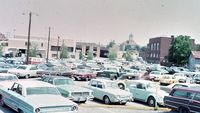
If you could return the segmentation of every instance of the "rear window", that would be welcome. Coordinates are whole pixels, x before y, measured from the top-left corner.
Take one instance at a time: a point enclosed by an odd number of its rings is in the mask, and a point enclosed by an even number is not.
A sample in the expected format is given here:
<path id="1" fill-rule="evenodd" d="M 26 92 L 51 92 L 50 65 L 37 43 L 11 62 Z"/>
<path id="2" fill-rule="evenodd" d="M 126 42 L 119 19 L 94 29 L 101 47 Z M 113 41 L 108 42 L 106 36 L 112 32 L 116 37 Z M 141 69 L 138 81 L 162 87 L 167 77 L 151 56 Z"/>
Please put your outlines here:
<path id="1" fill-rule="evenodd" d="M 200 93 L 199 93 L 195 95 L 193 99 L 193 100 L 200 101 Z"/>
<path id="2" fill-rule="evenodd" d="M 191 99 L 194 95 L 194 93 L 187 91 L 179 90 L 175 90 L 172 95 L 172 96 L 184 98 Z"/>

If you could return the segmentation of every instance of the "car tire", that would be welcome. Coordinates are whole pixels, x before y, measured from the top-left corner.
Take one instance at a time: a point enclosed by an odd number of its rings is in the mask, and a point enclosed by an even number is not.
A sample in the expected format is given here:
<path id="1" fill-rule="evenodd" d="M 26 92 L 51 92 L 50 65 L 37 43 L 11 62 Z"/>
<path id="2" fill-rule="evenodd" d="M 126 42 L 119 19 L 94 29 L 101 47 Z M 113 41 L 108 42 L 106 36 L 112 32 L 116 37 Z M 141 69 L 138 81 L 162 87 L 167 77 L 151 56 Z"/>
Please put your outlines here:
<path id="1" fill-rule="evenodd" d="M 122 105 L 126 105 L 127 102 L 123 102 L 123 103 L 120 104 Z"/>
<path id="2" fill-rule="evenodd" d="M 150 96 L 148 99 L 148 105 L 151 107 L 155 107 L 156 101 L 154 97 Z"/>
<path id="3" fill-rule="evenodd" d="M 123 90 L 125 90 L 125 88 L 124 84 L 120 83 L 119 85 L 118 83 L 118 87 Z"/>
<path id="4" fill-rule="evenodd" d="M 25 79 L 28 79 L 29 78 L 29 74 L 27 74 L 26 76 L 25 74 Z"/>
<path id="5" fill-rule="evenodd" d="M 107 105 L 111 104 L 111 102 L 108 96 L 104 96 L 103 100 L 105 104 L 109 104 Z"/>
<path id="6" fill-rule="evenodd" d="M 19 108 L 18 113 L 24 113 L 24 111 L 20 109 Z"/>
<path id="7" fill-rule="evenodd" d="M 4 96 L 0 95 L 0 104 L 2 107 L 6 107 L 6 105 L 3 99 L 3 97 Z"/>
<path id="8" fill-rule="evenodd" d="M 190 113 L 188 109 L 183 107 L 182 106 L 179 110 L 179 113 Z"/>

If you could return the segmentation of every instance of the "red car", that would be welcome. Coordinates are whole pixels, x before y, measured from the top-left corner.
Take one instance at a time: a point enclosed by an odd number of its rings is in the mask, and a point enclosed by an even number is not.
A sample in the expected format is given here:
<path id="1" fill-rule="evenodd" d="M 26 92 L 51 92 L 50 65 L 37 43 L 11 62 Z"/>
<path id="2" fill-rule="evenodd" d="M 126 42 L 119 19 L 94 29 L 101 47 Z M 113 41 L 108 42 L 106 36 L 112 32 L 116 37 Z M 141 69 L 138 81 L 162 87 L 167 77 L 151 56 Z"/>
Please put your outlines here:
<path id="1" fill-rule="evenodd" d="M 92 70 L 84 69 L 78 69 L 80 70 L 76 70 L 73 75 L 73 78 L 76 80 L 84 80 L 88 81 L 92 79 L 92 78 L 96 78 L 96 74 L 91 71 Z"/>

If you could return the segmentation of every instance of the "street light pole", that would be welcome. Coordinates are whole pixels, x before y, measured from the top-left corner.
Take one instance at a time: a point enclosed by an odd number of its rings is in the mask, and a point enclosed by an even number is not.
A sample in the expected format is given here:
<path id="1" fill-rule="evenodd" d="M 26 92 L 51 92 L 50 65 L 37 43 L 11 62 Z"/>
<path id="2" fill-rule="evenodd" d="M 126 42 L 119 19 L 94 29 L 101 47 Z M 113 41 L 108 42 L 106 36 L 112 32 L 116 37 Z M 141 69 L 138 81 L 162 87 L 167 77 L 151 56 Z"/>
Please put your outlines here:
<path id="1" fill-rule="evenodd" d="M 27 50 L 26 63 L 28 66 L 29 62 L 29 56 L 30 42 L 30 34 L 31 26 L 31 22 L 32 12 L 30 12 L 29 15 L 29 21 L 28 34 L 28 39 L 27 46 Z"/>
<path id="2" fill-rule="evenodd" d="M 59 49 L 59 41 L 60 37 L 58 35 L 57 46 L 57 60 L 59 57 L 58 58 L 59 54 L 58 56 Z"/>
<path id="3" fill-rule="evenodd" d="M 49 55 L 49 46 L 50 36 L 50 32 L 51 28 L 49 27 L 48 40 L 47 55 L 46 63 L 48 63 Z"/>

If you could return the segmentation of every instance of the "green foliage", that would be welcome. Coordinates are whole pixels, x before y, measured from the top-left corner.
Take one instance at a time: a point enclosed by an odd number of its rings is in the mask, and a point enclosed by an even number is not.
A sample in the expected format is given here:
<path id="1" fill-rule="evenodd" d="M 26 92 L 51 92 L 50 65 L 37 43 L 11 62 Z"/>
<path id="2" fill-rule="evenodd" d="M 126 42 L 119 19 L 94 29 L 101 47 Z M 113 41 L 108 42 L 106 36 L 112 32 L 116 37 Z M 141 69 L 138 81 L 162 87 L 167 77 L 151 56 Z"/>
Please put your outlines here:
<path id="1" fill-rule="evenodd" d="M 109 52 L 108 56 L 109 60 L 116 60 L 117 56 L 117 54 L 115 50 L 111 49 Z"/>
<path id="2" fill-rule="evenodd" d="M 87 56 L 88 61 L 89 60 L 93 60 L 94 56 L 92 52 L 93 51 L 88 51 Z"/>
<path id="3" fill-rule="evenodd" d="M 195 49 L 196 51 L 200 51 L 200 44 L 197 44 Z"/>
<path id="4" fill-rule="evenodd" d="M 127 51 L 125 53 L 124 52 L 122 57 L 126 59 L 126 61 L 133 61 L 133 58 L 131 52 Z"/>
<path id="5" fill-rule="evenodd" d="M 0 45 L 0 58 L 3 54 L 3 46 Z"/>
<path id="6" fill-rule="evenodd" d="M 63 41 L 60 52 L 60 59 L 67 59 L 69 57 L 68 48 L 64 43 Z"/>
<path id="7" fill-rule="evenodd" d="M 140 48 L 140 52 L 146 52 L 147 50 L 147 46 L 144 46 Z"/>
<path id="8" fill-rule="evenodd" d="M 174 64 L 178 66 L 182 66 L 188 63 L 188 60 L 192 50 L 192 45 L 191 41 L 190 36 L 185 36 L 181 35 L 177 37 L 172 39 L 171 46 L 169 50 L 168 61 L 173 63 Z"/>
<path id="9" fill-rule="evenodd" d="M 107 49 L 111 48 L 116 44 L 114 40 L 113 40 L 110 42 L 109 43 L 106 48 L 109 48 Z"/>
<path id="10" fill-rule="evenodd" d="M 37 45 L 33 44 L 34 45 L 30 47 L 29 53 L 29 57 L 36 57 L 37 56 L 37 52 L 38 50 Z"/>

